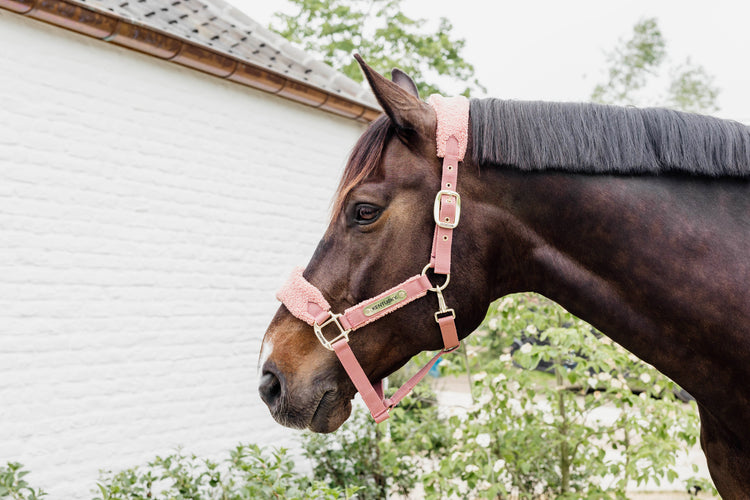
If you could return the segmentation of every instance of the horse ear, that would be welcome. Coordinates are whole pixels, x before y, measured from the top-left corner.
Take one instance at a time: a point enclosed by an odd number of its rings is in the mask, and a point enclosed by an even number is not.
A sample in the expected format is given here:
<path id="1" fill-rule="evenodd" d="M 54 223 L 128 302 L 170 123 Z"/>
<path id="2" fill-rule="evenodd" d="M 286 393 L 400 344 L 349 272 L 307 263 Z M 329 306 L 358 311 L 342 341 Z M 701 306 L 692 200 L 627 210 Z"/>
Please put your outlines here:
<path id="1" fill-rule="evenodd" d="M 401 70 L 397 68 L 393 68 L 391 74 L 392 81 L 398 85 L 402 88 L 406 90 L 415 97 L 419 98 L 419 94 L 418 89 L 412 78 L 407 74 Z"/>
<path id="2" fill-rule="evenodd" d="M 366 64 L 359 54 L 355 54 L 355 58 L 359 64 L 373 91 L 377 100 L 385 112 L 396 126 L 402 133 L 408 131 L 421 131 L 425 118 L 429 112 L 428 105 L 419 99 L 413 81 L 405 74 L 399 70 L 394 70 L 394 81 L 388 80 Z M 409 83 L 405 83 L 407 79 Z"/>

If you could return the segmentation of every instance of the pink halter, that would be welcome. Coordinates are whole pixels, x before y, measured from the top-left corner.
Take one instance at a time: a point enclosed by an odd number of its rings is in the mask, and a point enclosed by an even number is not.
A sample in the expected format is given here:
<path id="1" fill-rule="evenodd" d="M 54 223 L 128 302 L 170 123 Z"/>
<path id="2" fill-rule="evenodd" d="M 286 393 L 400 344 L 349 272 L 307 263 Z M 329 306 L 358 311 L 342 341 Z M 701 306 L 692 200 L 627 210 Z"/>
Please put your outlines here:
<path id="1" fill-rule="evenodd" d="M 319 289 L 304 279 L 302 268 L 296 268 L 283 288 L 277 293 L 277 297 L 293 315 L 311 325 L 316 335 L 324 347 L 335 352 L 350 378 L 362 397 L 376 422 L 381 422 L 389 417 L 388 411 L 409 393 L 444 353 L 455 350 L 459 345 L 455 322 L 455 311 L 447 307 L 442 292 L 449 285 L 450 277 L 452 234 L 460 219 L 460 197 L 456 190 L 458 163 L 463 160 L 467 148 L 468 136 L 469 101 L 463 96 L 447 98 L 433 94 L 428 101 L 437 114 L 437 156 L 443 158 L 441 189 L 436 195 L 433 212 L 436 225 L 430 260 L 421 273 L 378 295 L 349 308 L 341 314 L 332 313 L 328 303 Z M 381 380 L 372 385 L 348 344 L 350 333 L 426 295 L 429 291 L 437 294 L 439 309 L 435 314 L 445 346 L 390 398 L 384 399 Z M 447 277 L 441 286 L 433 286 L 426 274 L 431 267 L 435 274 L 443 274 Z M 327 339 L 322 330 L 334 328 L 333 338 Z"/>

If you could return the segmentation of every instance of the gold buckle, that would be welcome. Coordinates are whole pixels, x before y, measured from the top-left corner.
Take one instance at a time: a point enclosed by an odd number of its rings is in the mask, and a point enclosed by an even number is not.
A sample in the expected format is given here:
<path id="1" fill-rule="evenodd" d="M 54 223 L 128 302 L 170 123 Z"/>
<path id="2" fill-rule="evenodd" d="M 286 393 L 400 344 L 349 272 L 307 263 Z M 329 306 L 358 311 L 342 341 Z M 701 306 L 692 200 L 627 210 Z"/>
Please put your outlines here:
<path id="1" fill-rule="evenodd" d="M 332 344 L 343 338 L 348 342 L 349 338 L 348 336 L 351 331 L 350 329 L 344 329 L 338 319 L 343 315 L 339 314 L 331 314 L 330 318 L 319 325 L 317 323 L 313 323 L 313 328 L 316 335 L 319 340 L 324 347 L 332 351 L 334 350 Z M 322 330 L 331 323 L 335 324 L 339 328 L 339 333 L 336 337 L 329 341 L 325 337 Z"/>
<path id="2" fill-rule="evenodd" d="M 447 308 L 446 310 L 442 311 L 438 311 L 434 313 L 434 317 L 436 322 L 439 323 L 439 320 L 450 315 L 454 318 L 455 320 L 456 316 L 455 310 L 451 308 Z M 444 316 L 438 316 L 442 314 L 447 314 Z"/>
<path id="3" fill-rule="evenodd" d="M 461 197 L 456 191 L 448 190 L 440 190 L 436 196 L 434 204 L 434 211 L 433 213 L 435 222 L 439 227 L 447 229 L 452 229 L 456 228 L 459 222 L 461 210 Z M 440 220 L 440 213 L 442 202 L 442 196 L 451 196 L 455 200 L 456 208 L 455 218 L 453 222 Z"/>
<path id="4" fill-rule="evenodd" d="M 442 293 L 442 288 L 437 288 L 435 291 L 438 299 L 439 309 L 434 315 L 435 321 L 439 323 L 440 315 L 446 314 L 446 316 L 441 316 L 446 318 L 448 314 L 452 316 L 454 320 L 456 318 L 456 314 L 454 309 L 447 307 L 444 297 Z"/>

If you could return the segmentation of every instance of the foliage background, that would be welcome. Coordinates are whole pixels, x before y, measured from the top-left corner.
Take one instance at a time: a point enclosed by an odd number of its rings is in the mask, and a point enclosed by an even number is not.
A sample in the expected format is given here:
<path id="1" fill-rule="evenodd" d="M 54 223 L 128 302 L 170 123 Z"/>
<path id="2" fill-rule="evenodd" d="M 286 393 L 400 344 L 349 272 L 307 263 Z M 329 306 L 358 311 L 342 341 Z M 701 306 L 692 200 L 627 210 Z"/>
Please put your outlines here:
<path id="1" fill-rule="evenodd" d="M 441 93 L 439 86 L 433 82 L 443 77 L 463 84 L 461 93 L 468 96 L 472 91 L 483 89 L 474 75 L 474 66 L 462 57 L 465 40 L 454 36 L 451 22 L 442 16 L 436 29 L 429 29 L 426 19 L 410 17 L 403 13 L 400 0 L 289 0 L 295 7 L 295 14 L 276 13 L 270 27 L 310 53 L 318 55 L 323 60 L 356 81 L 363 82 L 363 76 L 358 65 L 352 58 L 353 53 L 360 53 L 368 64 L 383 74 L 389 75 L 392 68 L 399 67 L 414 78 L 423 97 L 436 93 Z"/>

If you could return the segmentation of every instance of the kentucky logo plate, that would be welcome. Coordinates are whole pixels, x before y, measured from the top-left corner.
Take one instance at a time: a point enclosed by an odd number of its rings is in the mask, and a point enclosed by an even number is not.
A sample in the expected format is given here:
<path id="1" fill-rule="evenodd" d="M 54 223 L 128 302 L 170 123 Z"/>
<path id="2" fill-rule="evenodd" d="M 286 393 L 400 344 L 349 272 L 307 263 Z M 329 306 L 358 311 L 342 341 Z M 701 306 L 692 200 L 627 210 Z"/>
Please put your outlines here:
<path id="1" fill-rule="evenodd" d="M 368 317 L 372 316 L 401 302 L 407 298 L 407 292 L 404 290 L 399 290 L 367 306 L 363 310 L 364 316 Z"/>

